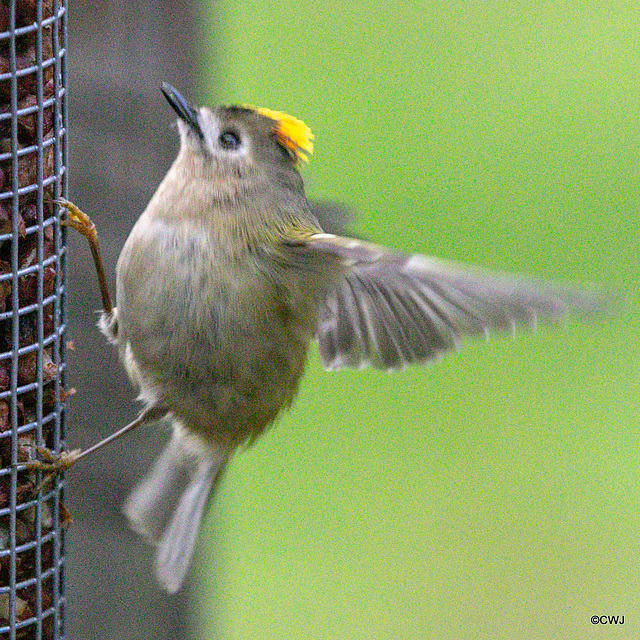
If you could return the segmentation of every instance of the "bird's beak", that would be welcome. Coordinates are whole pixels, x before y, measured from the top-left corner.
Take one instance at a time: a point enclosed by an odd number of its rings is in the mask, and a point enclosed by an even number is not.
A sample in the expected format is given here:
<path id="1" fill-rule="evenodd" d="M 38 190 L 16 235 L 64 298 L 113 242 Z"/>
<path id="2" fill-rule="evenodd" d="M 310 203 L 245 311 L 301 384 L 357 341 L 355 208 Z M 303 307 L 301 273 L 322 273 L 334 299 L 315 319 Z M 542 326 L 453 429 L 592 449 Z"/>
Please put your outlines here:
<path id="1" fill-rule="evenodd" d="M 172 86 L 167 83 L 163 83 L 161 90 L 171 106 L 177 114 L 180 119 L 184 122 L 197 134 L 202 138 L 202 132 L 198 120 L 198 114 L 196 109 L 186 101 L 186 99 Z"/>

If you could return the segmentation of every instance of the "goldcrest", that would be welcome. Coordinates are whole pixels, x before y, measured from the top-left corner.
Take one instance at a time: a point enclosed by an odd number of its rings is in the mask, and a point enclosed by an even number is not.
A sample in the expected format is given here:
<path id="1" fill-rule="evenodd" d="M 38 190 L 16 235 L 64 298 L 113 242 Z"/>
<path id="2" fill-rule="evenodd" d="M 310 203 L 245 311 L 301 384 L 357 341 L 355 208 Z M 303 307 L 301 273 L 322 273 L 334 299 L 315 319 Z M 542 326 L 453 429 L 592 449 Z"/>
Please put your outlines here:
<path id="1" fill-rule="evenodd" d="M 608 297 L 597 290 L 543 283 L 524 278 L 492 273 L 420 255 L 406 255 L 360 240 L 327 233 L 312 212 L 298 167 L 313 151 L 313 136 L 304 123 L 284 113 L 249 107 L 193 108 L 172 86 L 163 85 L 163 92 L 178 116 L 180 149 L 176 159 L 132 230 L 118 260 L 116 308 L 105 313 L 100 327 L 117 346 L 127 372 L 152 418 L 166 420 L 173 430 L 170 442 L 145 479 L 129 497 L 124 509 L 132 527 L 157 547 L 156 570 L 160 582 L 170 593 L 179 590 L 191 562 L 202 517 L 225 467 L 237 446 L 254 441 L 295 398 L 311 343 L 316 342 L 325 369 L 372 367 L 389 371 L 429 361 L 458 346 L 462 339 L 563 318 L 569 310 L 588 315 L 608 307 Z"/>

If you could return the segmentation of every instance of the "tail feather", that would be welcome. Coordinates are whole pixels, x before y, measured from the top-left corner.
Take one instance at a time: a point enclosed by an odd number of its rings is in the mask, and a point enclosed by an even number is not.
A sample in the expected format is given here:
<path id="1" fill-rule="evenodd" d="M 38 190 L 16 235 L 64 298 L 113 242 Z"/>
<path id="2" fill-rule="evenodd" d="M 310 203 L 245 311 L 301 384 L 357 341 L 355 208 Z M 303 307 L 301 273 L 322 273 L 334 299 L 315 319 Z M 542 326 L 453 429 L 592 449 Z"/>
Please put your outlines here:
<path id="1" fill-rule="evenodd" d="M 157 547 L 156 558 L 156 574 L 161 585 L 171 593 L 178 591 L 183 583 L 192 559 L 202 519 L 228 457 L 227 453 L 201 446 L 194 447 L 192 441 L 187 441 L 176 432 L 148 474 L 129 496 L 124 507 L 124 512 L 132 528 Z"/>
<path id="2" fill-rule="evenodd" d="M 124 507 L 124 511 L 132 528 L 153 544 L 157 544 L 168 523 L 173 508 L 190 480 L 189 468 L 193 466 L 193 459 L 181 445 L 180 441 L 173 437 L 146 476 L 127 498 Z"/>
<path id="3" fill-rule="evenodd" d="M 208 460 L 200 465 L 197 472 L 192 481 L 183 494 L 170 522 L 159 543 L 156 558 L 156 574 L 162 586 L 166 588 L 170 593 L 175 593 L 181 586 L 188 570 L 193 556 L 202 518 L 221 473 L 220 463 L 215 460 Z"/>

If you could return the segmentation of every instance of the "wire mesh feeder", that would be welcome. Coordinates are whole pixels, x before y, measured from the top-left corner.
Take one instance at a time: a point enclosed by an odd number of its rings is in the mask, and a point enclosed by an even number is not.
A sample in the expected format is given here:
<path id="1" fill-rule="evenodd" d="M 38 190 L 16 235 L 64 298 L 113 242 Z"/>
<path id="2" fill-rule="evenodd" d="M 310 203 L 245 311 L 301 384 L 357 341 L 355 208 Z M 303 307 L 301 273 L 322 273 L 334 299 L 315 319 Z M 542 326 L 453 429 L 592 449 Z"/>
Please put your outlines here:
<path id="1" fill-rule="evenodd" d="M 64 581 L 63 577 L 64 549 L 63 530 L 65 511 L 61 500 L 65 481 L 58 477 L 38 496 L 34 490 L 41 480 L 40 474 L 15 467 L 34 456 L 34 444 L 60 450 L 64 433 L 63 391 L 64 355 L 64 242 L 51 200 L 66 192 L 66 117 L 65 92 L 66 8 L 65 0 L 0 0 L 0 463 L 0 638 L 63 638 Z"/>

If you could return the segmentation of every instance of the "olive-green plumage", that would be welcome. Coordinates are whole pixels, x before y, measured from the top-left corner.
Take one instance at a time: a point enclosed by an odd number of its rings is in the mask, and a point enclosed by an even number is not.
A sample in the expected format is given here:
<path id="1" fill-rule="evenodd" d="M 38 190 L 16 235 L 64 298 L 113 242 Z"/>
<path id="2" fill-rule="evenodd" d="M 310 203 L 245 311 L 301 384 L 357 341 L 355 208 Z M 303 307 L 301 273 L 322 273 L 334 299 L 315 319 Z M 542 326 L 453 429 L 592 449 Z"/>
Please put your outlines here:
<path id="1" fill-rule="evenodd" d="M 588 313 L 606 307 L 605 296 L 586 289 L 556 286 L 471 269 L 420 256 L 405 256 L 359 240 L 324 233 L 306 198 L 297 163 L 299 158 L 296 126 L 303 124 L 290 118 L 286 128 L 276 113 L 238 107 L 193 109 L 176 90 L 165 85 L 164 93 L 178 114 L 181 146 L 178 156 L 128 238 L 117 265 L 117 309 L 101 321 L 104 332 L 117 343 L 128 372 L 148 407 L 165 407 L 174 436 L 146 479 L 130 496 L 125 509 L 134 528 L 158 546 L 156 570 L 161 583 L 171 592 L 180 588 L 189 566 L 202 516 L 221 471 L 236 447 L 257 437 L 295 397 L 311 340 L 316 339 L 326 369 L 370 366 L 390 370 L 433 359 L 458 344 L 463 337 L 562 317 L 568 309 Z"/>
<path id="2" fill-rule="evenodd" d="M 289 249 L 284 243 L 321 232 L 305 198 L 301 178 L 290 158 L 284 155 L 270 138 L 266 119 L 250 111 L 201 109 L 199 118 L 205 140 L 215 140 L 221 128 L 232 129 L 251 144 L 244 157 L 219 157 L 182 125 L 183 145 L 179 155 L 131 233 L 116 267 L 120 346 L 131 351 L 138 375 L 144 377 L 143 395 L 170 407 L 175 416 L 216 446 L 234 446 L 260 433 L 294 397 L 303 368 L 307 350 L 316 330 L 318 308 L 337 264 L 336 259 L 319 260 L 309 269 L 304 256 Z M 254 160 L 256 152 L 265 158 Z"/>

